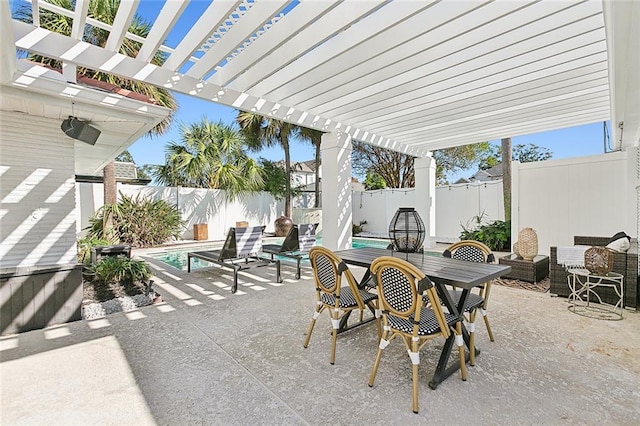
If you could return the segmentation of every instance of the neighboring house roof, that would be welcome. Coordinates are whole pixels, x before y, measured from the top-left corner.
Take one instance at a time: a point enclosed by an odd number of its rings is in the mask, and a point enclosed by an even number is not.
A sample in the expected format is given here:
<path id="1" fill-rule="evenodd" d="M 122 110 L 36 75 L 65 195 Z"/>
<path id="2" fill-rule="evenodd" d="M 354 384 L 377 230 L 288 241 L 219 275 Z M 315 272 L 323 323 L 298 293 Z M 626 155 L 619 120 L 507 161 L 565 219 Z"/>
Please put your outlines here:
<path id="1" fill-rule="evenodd" d="M 311 174 L 315 173 L 315 160 L 305 160 L 307 161 L 296 162 L 292 162 L 292 170 L 296 173 L 307 173 Z M 284 168 L 285 164 L 284 161 L 276 161 L 275 164 L 280 167 Z"/>
<path id="2" fill-rule="evenodd" d="M 502 178 L 503 174 L 502 169 L 502 163 L 485 170 L 480 170 L 473 175 L 470 179 L 470 181 L 483 181 L 494 180 Z"/>
<path id="3" fill-rule="evenodd" d="M 115 161 L 115 167 L 116 181 L 119 182 L 138 185 L 146 185 L 152 181 L 149 179 L 139 179 L 137 175 L 137 168 L 135 164 L 130 162 L 123 162 Z M 103 183 L 103 174 L 95 174 L 93 175 L 76 175 L 76 182 Z"/>
<path id="4" fill-rule="evenodd" d="M 468 183 L 473 182 L 470 179 L 466 178 L 460 178 L 460 179 L 453 183 L 456 184 Z"/>

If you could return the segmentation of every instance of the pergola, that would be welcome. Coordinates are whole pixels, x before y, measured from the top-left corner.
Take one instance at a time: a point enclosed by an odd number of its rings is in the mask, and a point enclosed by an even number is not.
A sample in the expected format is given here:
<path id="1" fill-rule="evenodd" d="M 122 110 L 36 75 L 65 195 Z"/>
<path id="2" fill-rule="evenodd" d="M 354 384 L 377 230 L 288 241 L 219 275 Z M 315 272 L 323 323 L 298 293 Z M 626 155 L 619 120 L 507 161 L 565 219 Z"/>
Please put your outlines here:
<path id="1" fill-rule="evenodd" d="M 31 0 L 33 24 L 12 20 L 7 2 L 1 2 L 2 57 L 0 75 L 2 84 L 36 92 L 47 74 L 15 57 L 17 49 L 61 60 L 65 65 L 65 79 L 73 84 L 76 66 L 87 67 L 323 131 L 323 219 L 325 244 L 331 248 L 346 248 L 350 235 L 350 151 L 352 139 L 374 144 L 419 157 L 416 163 L 416 182 L 425 197 L 417 209 L 430 222 L 435 169 L 430 150 L 596 122 L 611 119 L 614 148 L 637 147 L 640 140 L 640 1 L 615 0 L 401 1 L 216 0 L 208 4 L 178 0 L 158 1 L 158 11 L 147 39 L 127 33 L 140 1 L 122 1 L 112 25 L 87 16 L 89 0 L 76 0 L 74 10 L 60 9 L 43 0 Z M 39 28 L 39 12 L 46 9 L 74 19 L 70 37 Z M 81 40 L 86 25 L 103 28 L 111 32 L 104 48 Z M 118 53 L 125 37 L 137 41 L 142 46 L 136 58 Z M 176 27 L 189 29 L 174 45 L 164 44 Z M 168 57 L 161 67 L 149 62 L 160 49 Z M 97 167 L 101 167 L 114 156 L 105 156 Z M 193 14 L 192 6 L 203 9 Z"/>

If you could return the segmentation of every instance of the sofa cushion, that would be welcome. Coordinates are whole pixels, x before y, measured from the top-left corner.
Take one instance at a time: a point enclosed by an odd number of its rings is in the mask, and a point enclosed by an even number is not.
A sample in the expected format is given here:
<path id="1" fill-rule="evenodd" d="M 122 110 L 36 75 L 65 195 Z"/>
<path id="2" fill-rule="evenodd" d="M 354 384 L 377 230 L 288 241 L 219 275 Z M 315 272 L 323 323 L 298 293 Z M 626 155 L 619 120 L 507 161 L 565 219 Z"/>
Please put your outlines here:
<path id="1" fill-rule="evenodd" d="M 607 248 L 616 252 L 626 252 L 630 247 L 630 236 L 623 232 L 618 232 L 609 240 L 606 246 Z"/>

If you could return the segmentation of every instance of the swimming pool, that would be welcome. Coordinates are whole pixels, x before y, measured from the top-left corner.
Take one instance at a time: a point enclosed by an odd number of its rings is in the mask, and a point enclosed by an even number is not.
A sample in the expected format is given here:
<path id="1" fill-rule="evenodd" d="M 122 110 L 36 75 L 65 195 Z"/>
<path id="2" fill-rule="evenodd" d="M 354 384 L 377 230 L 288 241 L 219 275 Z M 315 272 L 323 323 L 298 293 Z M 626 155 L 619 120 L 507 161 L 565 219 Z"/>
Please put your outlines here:
<path id="1" fill-rule="evenodd" d="M 164 263 L 181 270 L 187 270 L 187 253 L 195 251 L 202 251 L 218 249 L 222 246 L 222 242 L 215 244 L 206 244 L 184 248 L 169 249 L 159 252 L 148 253 L 146 256 Z M 353 238 L 352 243 L 353 248 L 371 247 L 372 248 L 387 248 L 389 241 L 384 239 Z M 212 266 L 214 264 L 199 259 L 193 258 L 191 268 L 194 269 Z M 281 243 L 283 239 L 276 239 L 270 240 L 269 243 L 277 244 Z M 280 261 L 287 262 L 291 262 L 295 263 L 295 260 L 282 257 Z M 319 237 L 316 242 L 317 245 L 322 245 L 322 241 Z"/>

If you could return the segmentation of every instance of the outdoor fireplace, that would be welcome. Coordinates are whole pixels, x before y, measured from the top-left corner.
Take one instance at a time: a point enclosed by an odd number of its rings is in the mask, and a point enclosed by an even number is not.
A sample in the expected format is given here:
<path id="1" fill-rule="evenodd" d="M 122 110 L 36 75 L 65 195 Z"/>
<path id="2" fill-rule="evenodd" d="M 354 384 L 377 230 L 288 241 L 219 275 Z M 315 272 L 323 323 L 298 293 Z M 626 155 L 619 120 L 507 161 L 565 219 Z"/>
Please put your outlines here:
<path id="1" fill-rule="evenodd" d="M 389 226 L 389 236 L 391 240 L 393 250 L 406 253 L 414 253 L 423 251 L 423 244 L 425 237 L 425 227 L 422 220 L 414 208 L 399 208 L 395 214 Z"/>

